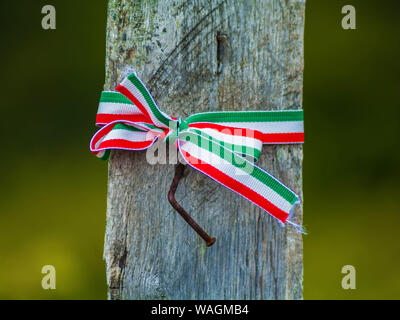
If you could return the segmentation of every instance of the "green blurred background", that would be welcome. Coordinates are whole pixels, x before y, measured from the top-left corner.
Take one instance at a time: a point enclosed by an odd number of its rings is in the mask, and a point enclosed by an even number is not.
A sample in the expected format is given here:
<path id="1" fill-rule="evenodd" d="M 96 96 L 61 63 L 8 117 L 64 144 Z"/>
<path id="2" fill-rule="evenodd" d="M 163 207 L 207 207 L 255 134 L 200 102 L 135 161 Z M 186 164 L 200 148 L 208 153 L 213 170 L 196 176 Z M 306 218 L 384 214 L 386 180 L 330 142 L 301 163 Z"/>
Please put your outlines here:
<path id="1" fill-rule="evenodd" d="M 105 267 L 102 257 L 105 221 L 107 164 L 95 159 L 88 150 L 88 142 L 95 131 L 94 120 L 99 94 L 104 84 L 106 1 L 96 0 L 77 1 L 3 0 L 0 4 L 0 55 L 2 100 L 0 133 L 2 143 L 0 201 L 0 299 L 106 299 Z M 400 299 L 400 241 L 396 238 L 400 227 L 399 183 L 400 173 L 400 105 L 399 101 L 400 83 L 400 2 L 393 0 L 374 1 L 358 0 L 341 1 L 307 0 L 305 50 L 304 106 L 306 113 L 306 138 L 304 164 L 304 215 L 309 234 L 304 237 L 304 299 Z M 45 32 L 41 27 L 41 8 L 46 4 L 53 4 L 57 10 L 57 30 Z M 341 7 L 352 3 L 357 9 L 357 30 L 344 31 L 341 27 Z M 57 272 L 57 290 L 44 291 L 41 287 L 41 267 L 47 264 L 55 265 Z M 357 290 L 341 289 L 341 267 L 348 264 L 355 265 L 357 272 Z"/>

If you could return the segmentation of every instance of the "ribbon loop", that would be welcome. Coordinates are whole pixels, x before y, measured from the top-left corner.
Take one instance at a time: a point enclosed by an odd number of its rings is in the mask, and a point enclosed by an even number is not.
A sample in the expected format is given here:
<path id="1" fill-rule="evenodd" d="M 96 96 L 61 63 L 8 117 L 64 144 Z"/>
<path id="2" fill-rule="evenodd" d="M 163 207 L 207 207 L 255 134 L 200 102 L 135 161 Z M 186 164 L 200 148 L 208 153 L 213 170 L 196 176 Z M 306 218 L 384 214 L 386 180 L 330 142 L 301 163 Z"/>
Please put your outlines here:
<path id="1" fill-rule="evenodd" d="M 286 222 L 299 198 L 294 192 L 255 164 L 261 153 L 263 144 L 302 143 L 304 139 L 303 126 L 303 110 L 268 111 L 208 112 L 191 115 L 185 120 L 168 116 L 159 109 L 148 90 L 135 74 L 131 74 L 116 87 L 116 91 L 105 91 L 101 95 L 96 121 L 97 125 L 101 127 L 93 137 L 90 143 L 90 150 L 102 159 L 107 159 L 110 149 L 139 150 L 147 149 L 158 139 L 175 144 L 187 164 L 252 202 L 282 222 Z"/>

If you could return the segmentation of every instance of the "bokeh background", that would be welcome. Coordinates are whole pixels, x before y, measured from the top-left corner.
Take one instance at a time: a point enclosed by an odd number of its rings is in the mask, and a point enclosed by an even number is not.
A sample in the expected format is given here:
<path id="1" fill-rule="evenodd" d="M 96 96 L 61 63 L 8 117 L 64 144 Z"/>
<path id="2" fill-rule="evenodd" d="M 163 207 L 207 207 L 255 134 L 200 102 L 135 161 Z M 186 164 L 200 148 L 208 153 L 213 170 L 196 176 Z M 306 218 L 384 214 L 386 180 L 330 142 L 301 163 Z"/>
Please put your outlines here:
<path id="1" fill-rule="evenodd" d="M 106 299 L 105 267 L 102 258 L 105 222 L 107 163 L 94 159 L 88 150 L 88 142 L 95 131 L 94 120 L 99 95 L 104 83 L 106 0 L 45 0 L 0 1 L 1 130 L 2 153 L 0 164 L 0 299 Z M 400 2 L 395 0 L 369 1 L 348 0 L 342 1 L 308 0 L 306 14 L 304 100 L 306 135 L 304 163 L 304 219 L 310 234 L 304 237 L 304 299 L 400 299 L 400 242 L 397 237 L 400 226 L 399 184 L 400 172 L 400 61 Z M 57 30 L 47 32 L 41 28 L 41 8 L 46 4 L 53 4 L 57 10 Z M 355 5 L 357 12 L 357 30 L 344 31 L 341 27 L 341 8 L 347 4 Z M 47 264 L 55 265 L 57 272 L 57 289 L 46 291 L 41 288 L 41 267 Z M 357 290 L 341 289 L 341 267 L 350 264 L 357 269 Z"/>

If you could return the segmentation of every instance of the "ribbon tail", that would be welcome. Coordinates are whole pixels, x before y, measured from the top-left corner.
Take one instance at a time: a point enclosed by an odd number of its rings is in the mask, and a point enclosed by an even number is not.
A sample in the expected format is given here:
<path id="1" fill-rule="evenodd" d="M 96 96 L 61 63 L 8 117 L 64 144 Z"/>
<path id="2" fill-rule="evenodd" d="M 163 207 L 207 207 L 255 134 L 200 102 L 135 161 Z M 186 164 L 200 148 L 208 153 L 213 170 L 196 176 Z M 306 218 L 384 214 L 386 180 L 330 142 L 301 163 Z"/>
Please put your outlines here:
<path id="1" fill-rule="evenodd" d="M 297 222 L 299 218 L 298 218 L 296 214 L 299 211 L 295 211 L 296 207 L 301 205 L 299 199 L 294 205 L 291 210 L 289 216 L 286 221 L 286 223 L 290 224 L 296 231 L 305 235 L 307 234 L 307 231 L 305 227 Z"/>
<path id="2" fill-rule="evenodd" d="M 178 143 L 178 147 L 181 154 L 184 159 L 190 166 L 215 180 L 229 189 L 239 194 L 264 210 L 284 224 L 287 220 L 293 207 L 299 198 L 296 194 L 265 171 L 246 159 L 217 143 L 204 137 L 201 133 L 188 131 L 184 131 L 179 133 Z"/>

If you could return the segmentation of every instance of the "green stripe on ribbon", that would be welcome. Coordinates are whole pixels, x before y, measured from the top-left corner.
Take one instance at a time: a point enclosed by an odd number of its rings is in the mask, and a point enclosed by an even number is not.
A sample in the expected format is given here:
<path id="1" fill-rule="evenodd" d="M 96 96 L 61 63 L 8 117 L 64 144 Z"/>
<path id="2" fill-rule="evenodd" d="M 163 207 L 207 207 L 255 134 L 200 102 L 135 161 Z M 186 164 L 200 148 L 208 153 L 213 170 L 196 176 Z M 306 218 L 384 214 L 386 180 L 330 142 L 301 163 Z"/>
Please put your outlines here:
<path id="1" fill-rule="evenodd" d="M 117 123 L 113 128 L 113 130 L 126 130 L 136 132 L 147 132 L 147 130 L 141 129 L 131 126 L 121 123 Z"/>
<path id="2" fill-rule="evenodd" d="M 101 93 L 100 102 L 107 103 L 119 103 L 133 105 L 133 103 L 126 97 L 122 94 L 118 92 L 114 92 L 104 91 Z"/>

